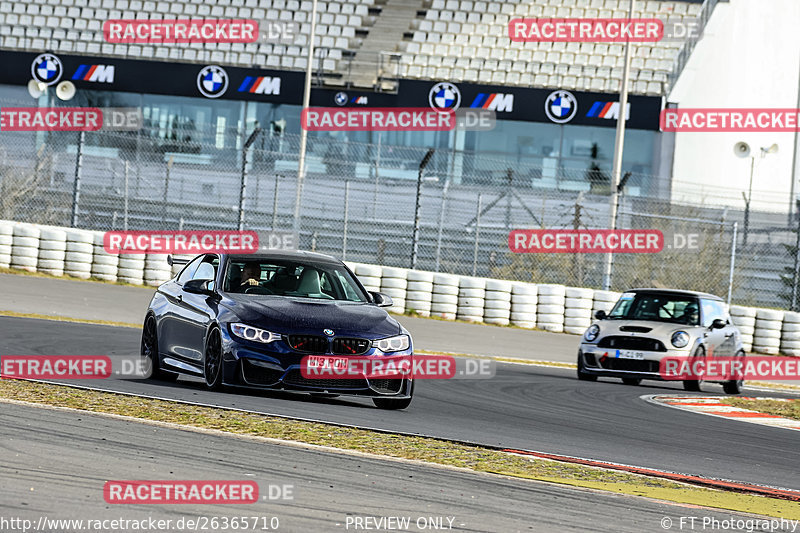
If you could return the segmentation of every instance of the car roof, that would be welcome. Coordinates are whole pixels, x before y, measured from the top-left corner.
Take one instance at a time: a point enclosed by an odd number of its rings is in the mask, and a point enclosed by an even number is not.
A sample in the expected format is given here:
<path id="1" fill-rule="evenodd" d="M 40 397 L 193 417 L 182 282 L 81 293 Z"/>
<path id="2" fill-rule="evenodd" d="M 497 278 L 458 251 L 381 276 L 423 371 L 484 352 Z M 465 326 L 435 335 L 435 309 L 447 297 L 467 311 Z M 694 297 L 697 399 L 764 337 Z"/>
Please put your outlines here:
<path id="1" fill-rule="evenodd" d="M 342 265 L 341 261 L 332 256 L 315 252 L 300 250 L 270 250 L 268 251 L 261 251 L 251 254 L 228 254 L 227 257 L 236 261 L 254 261 L 267 259 L 274 260 L 303 261 L 318 263 L 324 263 Z"/>
<path id="2" fill-rule="evenodd" d="M 685 290 L 662 288 L 635 288 L 624 291 L 627 292 L 631 292 L 640 293 L 638 292 L 649 293 L 672 294 L 676 295 L 691 296 L 701 298 L 711 299 L 719 301 L 723 301 L 722 298 L 712 294 L 704 292 Z"/>

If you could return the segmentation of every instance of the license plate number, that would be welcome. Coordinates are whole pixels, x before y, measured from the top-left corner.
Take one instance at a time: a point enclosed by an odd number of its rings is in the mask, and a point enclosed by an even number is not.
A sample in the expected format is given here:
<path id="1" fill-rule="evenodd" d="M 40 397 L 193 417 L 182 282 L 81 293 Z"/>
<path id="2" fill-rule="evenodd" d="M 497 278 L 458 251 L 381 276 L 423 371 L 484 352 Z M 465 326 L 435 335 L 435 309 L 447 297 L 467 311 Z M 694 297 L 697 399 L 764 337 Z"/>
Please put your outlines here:
<path id="1" fill-rule="evenodd" d="M 644 359 L 644 353 L 635 351 L 627 350 L 618 350 L 616 354 L 618 358 L 640 360 Z"/>
<path id="2" fill-rule="evenodd" d="M 341 369 L 343 370 L 347 368 L 347 358 L 316 356 L 308 356 L 306 363 L 308 368 L 321 369 L 335 369 L 333 370 Z"/>

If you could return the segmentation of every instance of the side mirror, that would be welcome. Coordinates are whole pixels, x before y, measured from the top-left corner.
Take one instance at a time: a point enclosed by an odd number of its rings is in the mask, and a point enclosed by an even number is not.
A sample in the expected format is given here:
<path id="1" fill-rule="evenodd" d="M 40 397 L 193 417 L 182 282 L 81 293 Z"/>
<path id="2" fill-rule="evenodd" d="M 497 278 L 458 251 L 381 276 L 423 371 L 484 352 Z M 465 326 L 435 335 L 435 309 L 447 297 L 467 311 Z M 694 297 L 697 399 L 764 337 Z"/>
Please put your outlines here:
<path id="1" fill-rule="evenodd" d="M 183 287 L 183 290 L 188 293 L 205 295 L 210 296 L 215 295 L 215 292 L 209 288 L 211 283 L 213 283 L 213 280 L 193 279 L 186 282 Z"/>
<path id="2" fill-rule="evenodd" d="M 594 314 L 595 318 L 599 320 L 603 320 L 607 318 L 607 315 L 605 311 L 603 310 L 599 310 Z"/>
<path id="3" fill-rule="evenodd" d="M 391 297 L 385 294 L 378 292 L 372 292 L 368 292 L 372 298 L 373 303 L 379 307 L 390 307 L 393 305 L 393 301 Z"/>
<path id="4" fill-rule="evenodd" d="M 715 319 L 712 323 L 710 327 L 710 329 L 721 329 L 726 327 L 727 323 L 725 320 L 721 319 Z"/>

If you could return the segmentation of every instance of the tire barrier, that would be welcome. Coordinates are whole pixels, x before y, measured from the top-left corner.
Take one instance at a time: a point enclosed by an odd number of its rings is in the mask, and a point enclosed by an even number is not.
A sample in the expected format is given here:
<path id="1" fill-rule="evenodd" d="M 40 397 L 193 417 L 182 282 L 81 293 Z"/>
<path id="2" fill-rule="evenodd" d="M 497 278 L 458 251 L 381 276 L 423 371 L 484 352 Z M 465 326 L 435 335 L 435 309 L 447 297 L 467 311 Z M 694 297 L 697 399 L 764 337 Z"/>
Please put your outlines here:
<path id="1" fill-rule="evenodd" d="M 0 221 L 0 268 L 9 268 L 11 263 L 13 240 L 13 236 L 14 222 L 4 221 Z"/>
<path id="2" fill-rule="evenodd" d="M 601 310 L 607 313 L 609 313 L 621 295 L 621 293 L 612 291 L 596 290 L 593 294 L 592 318 L 596 313 L 596 312 Z"/>
<path id="3" fill-rule="evenodd" d="M 106 281 L 115 282 L 119 279 L 117 274 L 120 255 L 107 253 L 104 248 L 104 232 L 97 231 L 93 232 L 94 248 L 93 258 L 91 270 L 92 277 Z"/>
<path id="4" fill-rule="evenodd" d="M 800 357 L 800 313 L 787 311 L 784 315 L 781 333 L 780 352 L 786 355 Z"/>
<path id="5" fill-rule="evenodd" d="M 355 264 L 355 273 L 360 281 L 367 291 L 374 292 L 380 292 L 382 267 L 377 265 L 359 264 Z"/>
<path id="6" fill-rule="evenodd" d="M 751 352 L 753 348 L 753 339 L 755 328 L 757 310 L 755 308 L 732 305 L 729 310 L 733 323 L 739 329 L 741 334 L 743 347 L 746 352 Z"/>
<path id="7" fill-rule="evenodd" d="M 129 284 L 144 285 L 144 275 L 146 254 L 125 254 L 119 256 L 118 271 L 118 280 Z"/>
<path id="8" fill-rule="evenodd" d="M 768 309 L 757 309 L 752 349 L 754 352 L 772 355 L 778 354 L 780 348 L 782 324 L 784 316 L 784 311 Z"/>
<path id="9" fill-rule="evenodd" d="M 567 287 L 565 291 L 564 331 L 567 333 L 581 335 L 591 325 L 592 321 L 593 298 L 594 292 L 592 289 L 583 288 Z"/>
<path id="10" fill-rule="evenodd" d="M 528 329 L 532 329 L 536 327 L 538 295 L 538 288 L 534 283 L 517 282 L 513 282 L 511 292 L 511 306 L 510 321 L 512 325 Z"/>
<path id="11" fill-rule="evenodd" d="M 387 311 L 400 314 L 404 313 L 406 308 L 407 276 L 407 269 L 392 267 L 383 267 L 380 286 L 380 292 L 381 292 L 391 297 L 393 301 L 393 305 L 387 308 Z"/>
<path id="12" fill-rule="evenodd" d="M 94 235 L 89 231 L 72 229 L 67 231 L 66 253 L 65 260 L 65 274 L 69 276 L 84 279 L 90 279 L 94 252 Z"/>
<path id="13" fill-rule="evenodd" d="M 10 264 L 11 267 L 33 272 L 37 271 L 39 248 L 40 228 L 29 224 L 18 224 L 13 227 L 11 259 Z"/>
<path id="14" fill-rule="evenodd" d="M 564 332 L 566 289 L 565 285 L 553 284 L 539 284 L 538 289 L 537 318 L 537 327 L 547 331 L 560 333 Z"/>
<path id="15" fill-rule="evenodd" d="M 167 263 L 167 256 L 163 254 L 146 254 L 145 258 L 144 273 L 144 281 L 146 286 L 158 286 L 169 280 L 172 276 L 171 266 Z"/>
<path id="16" fill-rule="evenodd" d="M 66 246 L 67 232 L 60 228 L 48 226 L 40 226 L 40 236 L 38 246 L 39 252 L 38 256 L 37 271 L 43 273 L 56 276 L 63 276 L 65 272 Z"/>
<path id="17" fill-rule="evenodd" d="M 407 273 L 406 311 L 416 312 L 420 316 L 427 317 L 431 315 L 433 283 L 434 273 L 430 272 L 410 270 Z"/>
<path id="18" fill-rule="evenodd" d="M 486 279 L 486 287 L 484 299 L 484 322 L 497 325 L 510 325 L 512 281 L 492 279 Z"/>
<path id="19" fill-rule="evenodd" d="M 431 315 L 450 320 L 455 320 L 457 316 L 459 287 L 459 277 L 455 275 L 438 273 L 433 275 L 433 286 L 431 311 Z"/>
<path id="20" fill-rule="evenodd" d="M 459 289 L 457 303 L 457 319 L 472 322 L 483 322 L 484 318 L 484 313 L 486 286 L 486 280 L 482 278 L 463 276 L 459 278 Z"/>

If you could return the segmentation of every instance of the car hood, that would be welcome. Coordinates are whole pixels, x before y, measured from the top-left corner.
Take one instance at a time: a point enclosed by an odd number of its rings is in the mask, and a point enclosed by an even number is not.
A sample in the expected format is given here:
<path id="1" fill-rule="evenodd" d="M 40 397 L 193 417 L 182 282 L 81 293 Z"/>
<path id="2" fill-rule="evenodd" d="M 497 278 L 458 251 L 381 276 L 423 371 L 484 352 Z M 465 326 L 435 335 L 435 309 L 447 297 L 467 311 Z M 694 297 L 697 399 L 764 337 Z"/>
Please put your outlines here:
<path id="1" fill-rule="evenodd" d="M 402 333 L 403 329 L 397 321 L 381 308 L 366 303 L 277 296 L 228 295 L 224 303 L 242 322 L 282 334 L 309 334 L 322 335 L 324 329 L 333 329 L 335 336 L 353 336 L 370 339 L 378 339 Z"/>
<path id="2" fill-rule="evenodd" d="M 685 331 L 693 338 L 699 335 L 705 329 L 700 326 L 690 326 L 681 324 L 665 322 L 637 320 L 603 320 L 596 322 L 600 328 L 600 338 L 611 335 L 632 336 L 655 338 L 661 340 L 668 346 L 670 345 L 670 340 L 673 333 L 677 331 Z M 643 331 L 648 328 L 650 331 Z"/>

